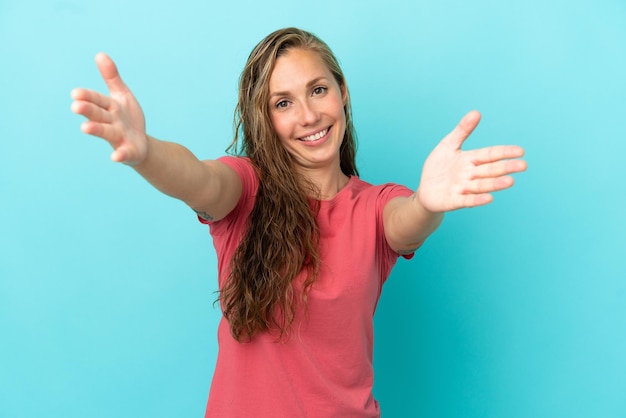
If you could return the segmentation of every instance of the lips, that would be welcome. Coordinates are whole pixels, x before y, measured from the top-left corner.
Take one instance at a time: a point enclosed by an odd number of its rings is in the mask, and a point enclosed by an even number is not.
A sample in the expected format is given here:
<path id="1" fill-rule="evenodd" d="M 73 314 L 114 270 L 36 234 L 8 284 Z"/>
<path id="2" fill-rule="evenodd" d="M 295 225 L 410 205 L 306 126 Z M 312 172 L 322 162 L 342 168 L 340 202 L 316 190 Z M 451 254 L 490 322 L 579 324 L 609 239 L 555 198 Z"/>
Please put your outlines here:
<path id="1" fill-rule="evenodd" d="M 303 137 L 298 138 L 298 140 L 305 142 L 313 142 L 318 140 L 322 138 L 327 135 L 330 130 L 330 127 L 329 127 L 310 135 Z"/>

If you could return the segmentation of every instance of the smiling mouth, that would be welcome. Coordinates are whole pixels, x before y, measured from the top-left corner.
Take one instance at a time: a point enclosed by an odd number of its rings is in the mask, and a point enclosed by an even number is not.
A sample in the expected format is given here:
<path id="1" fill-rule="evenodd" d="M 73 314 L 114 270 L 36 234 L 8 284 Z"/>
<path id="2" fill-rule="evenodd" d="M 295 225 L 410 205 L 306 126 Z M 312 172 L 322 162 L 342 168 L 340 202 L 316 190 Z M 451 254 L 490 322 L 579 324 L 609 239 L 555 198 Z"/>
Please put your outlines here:
<path id="1" fill-rule="evenodd" d="M 328 128 L 324 129 L 323 130 L 311 135 L 304 137 L 298 138 L 298 140 L 306 142 L 312 142 L 318 140 L 323 137 L 329 132 L 330 128 L 329 126 Z"/>

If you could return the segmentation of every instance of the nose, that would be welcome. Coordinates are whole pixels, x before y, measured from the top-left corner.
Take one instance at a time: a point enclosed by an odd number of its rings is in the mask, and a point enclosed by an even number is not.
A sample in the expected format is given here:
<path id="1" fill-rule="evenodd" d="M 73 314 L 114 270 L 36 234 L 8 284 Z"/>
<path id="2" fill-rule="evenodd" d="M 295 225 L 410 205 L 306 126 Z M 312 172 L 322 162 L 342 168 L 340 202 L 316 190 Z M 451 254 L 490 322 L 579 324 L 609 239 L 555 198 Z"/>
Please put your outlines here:
<path id="1" fill-rule="evenodd" d="M 314 125 L 319 119 L 319 113 L 314 105 L 305 100 L 301 102 L 300 108 L 299 119 L 301 125 L 303 126 Z"/>

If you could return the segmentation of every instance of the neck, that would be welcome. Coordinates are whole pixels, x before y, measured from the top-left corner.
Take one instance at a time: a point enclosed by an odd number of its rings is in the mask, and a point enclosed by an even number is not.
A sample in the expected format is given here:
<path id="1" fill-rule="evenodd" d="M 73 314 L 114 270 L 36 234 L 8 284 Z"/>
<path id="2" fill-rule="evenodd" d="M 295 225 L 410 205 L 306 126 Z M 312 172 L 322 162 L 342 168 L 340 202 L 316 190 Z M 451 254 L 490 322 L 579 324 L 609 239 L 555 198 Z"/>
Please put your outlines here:
<path id="1" fill-rule="evenodd" d="M 313 183 L 319 191 L 319 199 L 324 200 L 331 200 L 339 191 L 345 187 L 349 180 L 349 177 L 344 174 L 338 165 L 331 170 L 311 170 L 303 169 L 301 172 L 303 176 Z"/>

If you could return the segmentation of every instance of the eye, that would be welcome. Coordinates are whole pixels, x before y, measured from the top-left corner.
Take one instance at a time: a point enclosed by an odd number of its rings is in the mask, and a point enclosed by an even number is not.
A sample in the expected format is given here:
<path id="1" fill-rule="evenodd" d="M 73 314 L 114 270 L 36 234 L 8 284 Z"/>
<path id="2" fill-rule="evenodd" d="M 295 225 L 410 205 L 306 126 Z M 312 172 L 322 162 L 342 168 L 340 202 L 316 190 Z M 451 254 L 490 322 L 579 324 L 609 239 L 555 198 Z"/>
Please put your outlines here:
<path id="1" fill-rule="evenodd" d="M 313 88 L 313 95 L 320 95 L 324 94 L 328 90 L 327 87 L 320 86 Z"/>
<path id="2" fill-rule="evenodd" d="M 289 104 L 290 103 L 286 100 L 282 100 L 277 103 L 276 103 L 275 107 L 279 109 L 286 108 Z"/>

